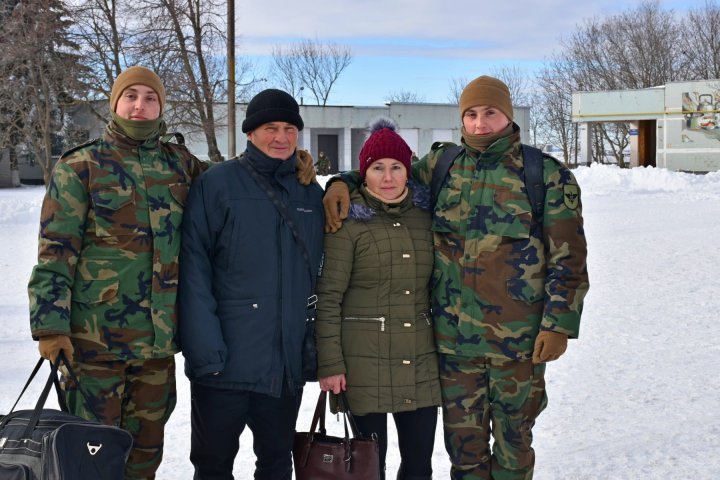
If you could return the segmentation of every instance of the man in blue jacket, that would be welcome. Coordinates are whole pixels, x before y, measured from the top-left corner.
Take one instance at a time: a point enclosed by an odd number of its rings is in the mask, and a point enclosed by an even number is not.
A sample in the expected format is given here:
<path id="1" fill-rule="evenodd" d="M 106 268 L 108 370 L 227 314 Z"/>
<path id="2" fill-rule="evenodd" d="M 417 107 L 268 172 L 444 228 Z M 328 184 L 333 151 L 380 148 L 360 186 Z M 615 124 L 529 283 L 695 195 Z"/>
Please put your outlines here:
<path id="1" fill-rule="evenodd" d="M 247 424 L 253 434 L 253 448 L 257 456 L 255 479 L 290 480 L 292 472 L 291 454 L 295 425 L 303 388 L 301 350 L 309 298 L 312 294 L 312 277 L 317 274 L 322 253 L 323 229 L 322 188 L 316 183 L 302 186 L 295 177 L 296 149 L 299 131 L 304 127 L 298 105 L 290 95 L 280 90 L 268 89 L 259 93 L 250 101 L 242 128 L 248 139 L 246 151 L 238 157 L 210 169 L 194 183 L 189 194 L 182 229 L 182 245 L 180 259 L 180 341 L 185 361 L 185 371 L 191 382 L 192 437 L 190 458 L 195 468 L 195 479 L 231 479 L 234 459 L 239 449 L 239 438 Z"/>

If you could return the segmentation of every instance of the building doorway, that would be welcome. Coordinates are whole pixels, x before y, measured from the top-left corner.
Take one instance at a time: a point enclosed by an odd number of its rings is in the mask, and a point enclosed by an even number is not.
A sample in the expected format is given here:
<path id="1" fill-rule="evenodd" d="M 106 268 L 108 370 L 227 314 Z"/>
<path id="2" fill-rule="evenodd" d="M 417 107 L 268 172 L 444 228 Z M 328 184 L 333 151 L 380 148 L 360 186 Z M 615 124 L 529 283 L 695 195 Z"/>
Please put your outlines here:
<path id="1" fill-rule="evenodd" d="M 330 159 L 330 173 L 338 173 L 338 157 L 339 153 L 338 146 L 338 135 L 332 134 L 319 134 L 317 138 L 318 146 L 318 157 L 321 151 Z"/>

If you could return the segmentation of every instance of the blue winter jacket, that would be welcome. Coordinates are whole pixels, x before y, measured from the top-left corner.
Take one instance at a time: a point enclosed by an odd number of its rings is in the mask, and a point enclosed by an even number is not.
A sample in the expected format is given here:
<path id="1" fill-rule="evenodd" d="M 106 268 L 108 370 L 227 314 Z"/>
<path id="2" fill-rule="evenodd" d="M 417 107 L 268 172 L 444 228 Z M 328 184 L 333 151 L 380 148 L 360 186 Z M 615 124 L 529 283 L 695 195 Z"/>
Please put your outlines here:
<path id="1" fill-rule="evenodd" d="M 278 196 L 283 200 L 310 253 L 312 268 L 308 266 L 292 233 L 263 189 L 236 158 L 214 166 L 193 183 L 188 197 L 182 225 L 182 242 L 180 258 L 179 317 L 180 344 L 185 360 L 185 373 L 192 381 L 220 388 L 245 390 L 279 396 L 284 378 L 292 392 L 302 386 L 301 346 L 304 333 L 308 298 L 311 294 L 311 273 L 317 275 L 323 247 L 323 231 L 322 188 L 316 183 L 306 186 L 299 185 L 295 175 L 296 155 L 285 161 L 270 158 L 248 142 L 246 157 L 259 173 L 269 180 Z"/>

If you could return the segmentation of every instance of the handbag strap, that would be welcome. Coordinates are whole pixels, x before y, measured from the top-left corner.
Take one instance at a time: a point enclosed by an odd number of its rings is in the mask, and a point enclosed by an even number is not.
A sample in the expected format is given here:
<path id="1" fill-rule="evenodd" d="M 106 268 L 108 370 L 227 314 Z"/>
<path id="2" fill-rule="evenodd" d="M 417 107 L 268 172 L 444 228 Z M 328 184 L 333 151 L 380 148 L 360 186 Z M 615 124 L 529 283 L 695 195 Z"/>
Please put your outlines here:
<path id="1" fill-rule="evenodd" d="M 319 434 L 326 435 L 325 420 L 325 416 L 327 397 L 327 392 L 321 390 L 316 406 L 311 425 L 310 432 L 311 436 L 315 434 L 319 422 L 320 428 Z"/>
<path id="2" fill-rule="evenodd" d="M 243 152 L 238 158 L 239 163 L 246 168 L 252 177 L 263 189 L 283 219 L 290 230 L 296 242 L 300 246 L 303 257 L 307 263 L 310 275 L 313 295 L 308 300 L 308 307 L 314 305 L 316 299 L 311 303 L 315 293 L 316 277 L 313 273 L 309 250 L 302 238 L 292 217 L 291 217 L 285 204 L 272 187 L 266 178 L 263 177 L 250 163 Z"/>
<path id="3" fill-rule="evenodd" d="M 345 427 L 346 433 L 346 438 L 348 437 L 347 428 L 347 422 L 349 422 L 353 436 L 353 438 L 357 438 L 362 437 L 361 433 L 360 433 L 354 418 L 351 412 L 350 406 L 346 396 L 344 392 L 341 392 L 338 396 L 338 400 L 342 407 L 346 423 Z"/>
<path id="4" fill-rule="evenodd" d="M 344 392 L 339 393 L 341 394 L 336 395 L 343 414 L 343 420 L 345 432 L 345 438 L 347 441 L 350 437 L 348 429 L 348 422 L 352 433 L 352 438 L 359 438 L 363 437 L 358 428 L 355 420 L 351 412 L 348 400 Z M 310 429 L 310 434 L 315 434 L 319 425 L 321 435 L 326 435 L 326 428 L 325 423 L 327 403 L 327 391 L 321 391 L 317 402 Z"/>

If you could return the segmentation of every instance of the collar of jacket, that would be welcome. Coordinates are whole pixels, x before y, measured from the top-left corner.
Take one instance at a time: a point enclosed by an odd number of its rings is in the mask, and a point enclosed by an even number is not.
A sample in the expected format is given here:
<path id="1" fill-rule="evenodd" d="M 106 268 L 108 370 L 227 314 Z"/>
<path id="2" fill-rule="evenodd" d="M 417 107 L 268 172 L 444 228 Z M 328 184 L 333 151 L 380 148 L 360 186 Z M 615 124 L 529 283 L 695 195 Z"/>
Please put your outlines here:
<path id="1" fill-rule="evenodd" d="M 513 122 L 513 131 L 508 135 L 498 139 L 488 147 L 485 151 L 481 152 L 465 143 L 464 139 L 461 140 L 466 152 L 471 156 L 481 162 L 488 163 L 492 163 L 499 162 L 520 145 L 520 130 L 518 125 Z"/>
<path id="2" fill-rule="evenodd" d="M 295 151 L 288 160 L 280 160 L 270 157 L 260 150 L 249 141 L 247 143 L 245 154 L 249 162 L 260 174 L 278 179 L 291 174 L 295 174 L 296 155 Z"/>
<path id="3" fill-rule="evenodd" d="M 367 187 L 363 185 L 352 194 L 351 203 L 348 215 L 349 217 L 358 221 L 368 221 L 374 217 L 379 212 L 384 212 L 391 216 L 397 216 L 401 215 L 408 210 L 415 207 L 425 211 L 430 211 L 430 189 L 409 179 L 408 184 L 409 192 L 401 202 L 394 204 L 389 204 L 384 202 L 371 194 L 367 191 Z"/>
<path id="4" fill-rule="evenodd" d="M 107 125 L 103 136 L 105 141 L 110 144 L 118 147 L 122 149 L 137 149 L 141 147 L 145 149 L 152 149 L 157 147 L 159 143 L 159 136 L 154 137 L 147 140 L 135 140 L 125 135 L 119 127 L 114 121 L 110 121 Z"/>

